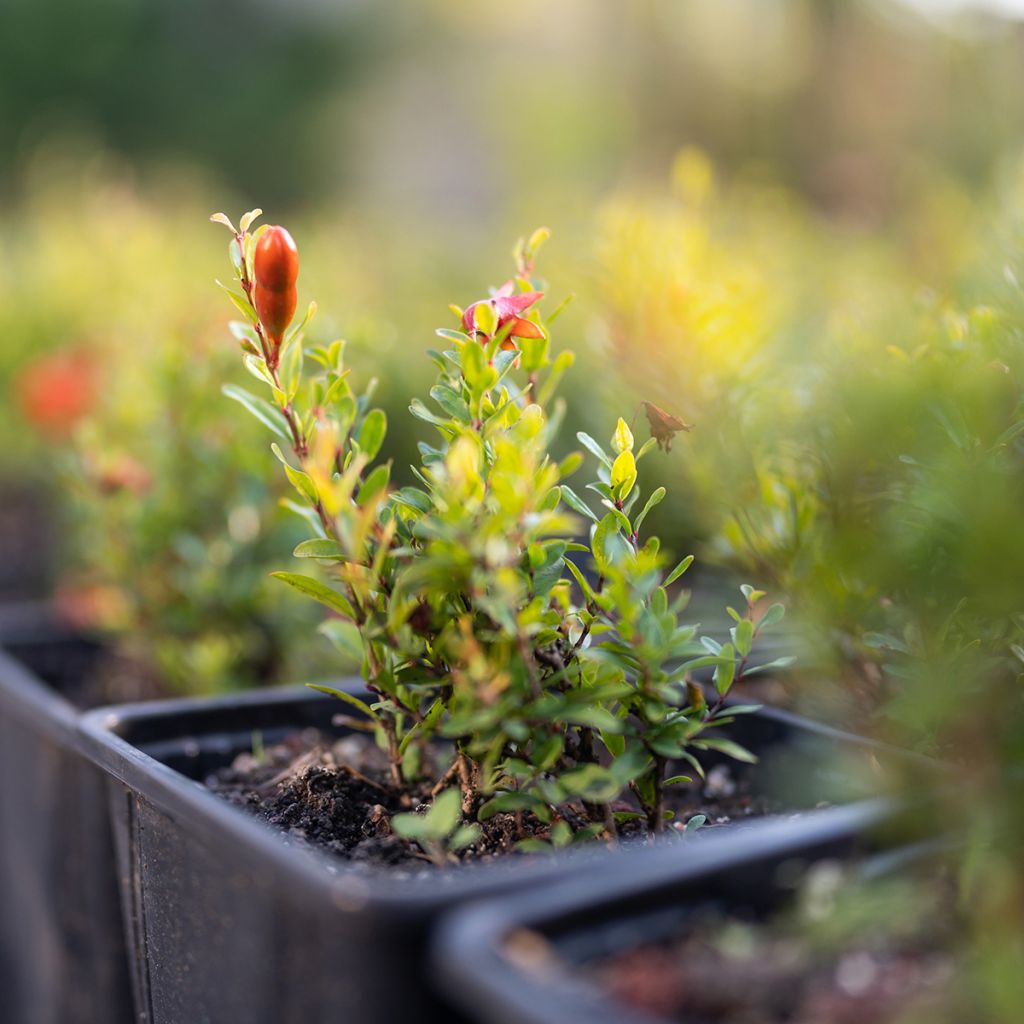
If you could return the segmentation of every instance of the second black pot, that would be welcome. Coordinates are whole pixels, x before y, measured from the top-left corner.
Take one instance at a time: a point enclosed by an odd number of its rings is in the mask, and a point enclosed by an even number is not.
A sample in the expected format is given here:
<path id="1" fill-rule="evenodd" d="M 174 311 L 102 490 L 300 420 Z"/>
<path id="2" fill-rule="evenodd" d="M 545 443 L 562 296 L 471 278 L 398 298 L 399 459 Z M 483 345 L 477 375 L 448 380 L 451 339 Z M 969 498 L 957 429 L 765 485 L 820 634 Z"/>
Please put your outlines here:
<path id="1" fill-rule="evenodd" d="M 132 1019 L 132 1006 L 104 781 L 100 770 L 82 754 L 77 707 L 70 701 L 99 653 L 100 646 L 62 627 L 44 605 L 4 606 L 0 611 L 0 989 L 3 1020 L 18 1024 L 121 1024 Z"/>
<path id="2" fill-rule="evenodd" d="M 932 841 L 913 846 L 891 846 L 885 834 L 896 822 L 893 805 L 877 801 L 835 808 L 792 821 L 765 819 L 746 828 L 741 843 L 721 831 L 679 850 L 664 847 L 642 850 L 633 859 L 632 870 L 597 868 L 558 886 L 538 890 L 517 899 L 492 899 L 449 916 L 432 946 L 434 968 L 457 1002 L 475 1024 L 560 1024 L 582 1019 L 591 1024 L 669 1024 L 603 993 L 594 964 L 637 948 L 679 936 L 709 911 L 746 920 L 764 920 L 793 901 L 796 885 L 809 867 L 820 861 L 870 857 L 874 872 L 889 872 L 934 853 Z"/>

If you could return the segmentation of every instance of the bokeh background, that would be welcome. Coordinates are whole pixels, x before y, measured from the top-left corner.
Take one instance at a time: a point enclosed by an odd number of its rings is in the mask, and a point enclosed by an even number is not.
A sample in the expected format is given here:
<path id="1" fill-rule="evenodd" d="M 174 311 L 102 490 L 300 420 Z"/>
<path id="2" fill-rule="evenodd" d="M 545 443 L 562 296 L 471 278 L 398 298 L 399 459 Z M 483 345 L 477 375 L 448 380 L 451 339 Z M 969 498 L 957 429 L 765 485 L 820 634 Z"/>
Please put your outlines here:
<path id="1" fill-rule="evenodd" d="M 102 633 L 130 662 L 175 692 L 202 692 L 343 670 L 309 641 L 310 611 L 267 579 L 270 569 L 287 568 L 294 535 L 262 430 L 219 392 L 240 370 L 215 277 L 226 273 L 224 235 L 207 216 L 257 207 L 291 228 L 301 250 L 300 303 L 317 298 L 316 340 L 345 336 L 354 373 L 377 378 L 399 479 L 423 435 L 406 411 L 410 397 L 430 386 L 432 330 L 508 275 L 512 242 L 542 223 L 553 229 L 540 266 L 553 304 L 576 295 L 556 325 L 555 346 L 576 350 L 565 447 L 579 428 L 603 438 L 645 398 L 695 424 L 655 471 L 671 491 L 654 524 L 671 550 L 698 555 L 694 606 L 716 622 L 725 588 L 748 580 L 788 603 L 790 629 L 781 642 L 800 661 L 762 694 L 955 763 L 957 783 L 941 813 L 970 824 L 964 868 L 971 991 L 990 1020 L 1024 1020 L 1021 870 L 1024 630 L 1024 391 L 1024 2 L 937 0 L 520 0 L 516 3 L 274 0 L 5 0 L 0 13 L 0 589 L 8 600 L 49 596 L 77 627 Z"/>

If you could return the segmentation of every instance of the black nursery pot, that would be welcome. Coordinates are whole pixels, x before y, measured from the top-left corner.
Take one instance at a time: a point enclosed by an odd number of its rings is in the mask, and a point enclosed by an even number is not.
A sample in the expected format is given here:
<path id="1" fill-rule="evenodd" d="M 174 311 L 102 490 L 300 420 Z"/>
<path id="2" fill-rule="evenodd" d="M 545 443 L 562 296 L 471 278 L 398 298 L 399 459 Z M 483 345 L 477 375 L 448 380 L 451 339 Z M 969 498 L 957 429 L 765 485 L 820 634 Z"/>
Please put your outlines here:
<path id="1" fill-rule="evenodd" d="M 0 549 L 0 601 L 9 602 L 38 599 L 50 591 L 56 551 L 52 501 L 45 488 L 9 476 L 0 478 Z"/>
<path id="2" fill-rule="evenodd" d="M 546 857 L 514 857 L 412 877 L 357 871 L 336 858 L 296 845 L 255 817 L 217 797 L 197 781 L 251 747 L 256 732 L 267 745 L 310 725 L 337 735 L 347 730 L 334 724 L 338 701 L 303 688 L 283 688 L 203 701 L 179 700 L 106 709 L 86 715 L 81 726 L 96 760 L 110 775 L 109 789 L 140 1022 L 281 1024 L 333 1020 L 383 1022 L 457 1019 L 434 985 L 426 963 L 426 944 L 443 913 L 477 898 L 567 880 L 596 863 L 625 864 L 630 850 L 592 849 Z M 886 750 L 785 714 L 763 711 L 736 719 L 731 735 L 761 755 L 764 786 L 781 786 L 798 777 L 803 784 L 795 805 L 809 806 L 849 793 L 841 774 L 823 767 L 839 750 L 871 767 L 885 760 Z M 779 826 L 785 831 L 800 827 L 799 819 Z"/>
<path id="3" fill-rule="evenodd" d="M 834 808 L 803 817 L 797 824 L 769 818 L 748 826 L 742 843 L 721 831 L 688 846 L 684 853 L 664 846 L 638 851 L 627 871 L 621 863 L 583 873 L 560 886 L 536 890 L 513 900 L 499 897 L 459 911 L 445 920 L 432 947 L 433 971 L 469 1019 L 479 1024 L 560 1024 L 578 1020 L 593 1024 L 669 1024 L 660 1018 L 618 1002 L 583 972 L 589 963 L 685 933 L 688 922 L 710 909 L 749 920 L 767 918 L 793 900 L 795 880 L 815 861 L 873 855 L 875 872 L 887 873 L 934 852 L 931 842 L 879 853 L 878 837 L 892 821 L 893 809 L 887 802 L 875 801 Z"/>
<path id="4" fill-rule="evenodd" d="M 0 1017 L 15 1024 L 121 1024 L 132 1019 L 132 1004 L 103 774 L 82 752 L 74 694 L 100 651 L 100 645 L 61 628 L 44 605 L 0 607 L 0 994 Z"/>

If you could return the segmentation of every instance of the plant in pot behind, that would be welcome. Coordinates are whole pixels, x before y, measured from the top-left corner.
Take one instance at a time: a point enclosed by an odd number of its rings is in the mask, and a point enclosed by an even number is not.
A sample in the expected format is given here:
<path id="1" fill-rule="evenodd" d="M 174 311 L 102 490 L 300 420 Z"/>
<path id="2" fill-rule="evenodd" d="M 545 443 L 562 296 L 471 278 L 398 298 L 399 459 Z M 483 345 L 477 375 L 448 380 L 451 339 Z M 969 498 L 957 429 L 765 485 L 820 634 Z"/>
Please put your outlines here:
<path id="1" fill-rule="evenodd" d="M 581 454 L 551 455 L 563 410 L 554 393 L 573 356 L 551 353 L 549 328 L 536 309 L 543 295 L 533 262 L 546 230 L 517 245 L 515 276 L 487 297 L 457 310 L 458 327 L 437 331 L 446 348 L 429 353 L 439 372 L 428 405 L 415 398 L 410 412 L 436 429 L 434 444 L 421 443 L 415 486 L 390 487 L 390 464 L 376 461 L 385 437 L 386 416 L 352 388 L 340 341 L 305 351 L 304 331 L 315 306 L 289 331 L 296 305 L 297 249 L 286 229 L 268 226 L 249 232 L 256 210 L 232 227 L 231 253 L 240 289 L 228 293 L 247 319 L 230 325 L 243 348 L 246 367 L 264 386 L 268 399 L 230 385 L 225 389 L 277 435 L 272 446 L 298 496 L 293 505 L 312 533 L 294 553 L 320 566 L 325 577 L 287 572 L 274 575 L 334 612 L 320 628 L 348 658 L 359 658 L 370 700 L 333 690 L 365 716 L 385 753 L 390 784 L 406 804 L 435 800 L 428 814 L 395 813 L 389 827 L 439 863 L 492 842 L 489 822 L 502 817 L 496 833 L 533 847 L 644 829 L 658 833 L 674 815 L 665 798 L 672 786 L 692 780 L 673 769 L 682 761 L 698 774 L 704 750 L 750 760 L 752 755 L 718 731 L 753 707 L 725 704 L 734 682 L 762 668 L 750 664 L 755 637 L 782 617 L 782 606 L 761 607 L 762 593 L 747 587 L 728 642 L 720 645 L 680 619 L 688 595 L 669 591 L 693 559 L 672 563 L 643 529 L 645 517 L 666 495 L 663 487 L 642 495 L 637 466 L 658 447 L 668 448 L 685 423 L 652 405 L 645 406 L 653 436 L 640 446 L 621 417 L 607 448 L 585 433 L 577 435 L 597 466 L 588 502 L 565 481 L 584 463 Z M 712 697 L 690 679 L 692 670 L 714 668 Z"/>
<path id="2" fill-rule="evenodd" d="M 0 322 L 6 339 L 0 365 L 1 417 L 18 440 L 2 453 L 4 510 L 0 517 L 0 594 L 18 562 L 39 569 L 35 598 L 58 576 L 56 601 L 0 606 L 0 685 L 0 970 L 10 1019 L 113 1022 L 132 1012 L 103 777 L 81 757 L 76 720 L 81 707 L 155 695 L 271 682 L 295 667 L 285 642 L 309 616 L 294 601 L 267 608 L 277 588 L 263 585 L 267 555 L 295 535 L 289 516 L 275 513 L 253 444 L 258 425 L 238 424 L 209 392 L 235 364 L 232 352 L 218 356 L 220 319 L 194 275 L 195 233 L 163 219 L 128 190 L 106 185 L 65 200 L 41 199 L 3 231 L 8 258 L 0 297 Z M 38 510 L 27 518 L 11 514 L 14 505 Z M 60 529 L 38 530 L 44 517 Z"/>

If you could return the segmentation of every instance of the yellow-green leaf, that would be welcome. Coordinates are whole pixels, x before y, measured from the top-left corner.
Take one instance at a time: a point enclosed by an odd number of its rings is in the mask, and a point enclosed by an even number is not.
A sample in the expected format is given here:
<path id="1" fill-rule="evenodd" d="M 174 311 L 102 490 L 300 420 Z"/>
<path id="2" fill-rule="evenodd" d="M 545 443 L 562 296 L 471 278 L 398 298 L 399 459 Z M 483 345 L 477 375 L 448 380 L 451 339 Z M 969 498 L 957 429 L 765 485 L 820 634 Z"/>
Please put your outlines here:
<path id="1" fill-rule="evenodd" d="M 617 424 L 611 443 L 614 450 L 617 453 L 632 452 L 634 444 L 634 437 L 629 427 L 623 418 L 619 416 Z"/>

